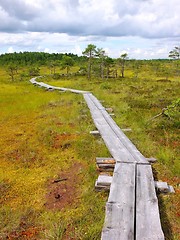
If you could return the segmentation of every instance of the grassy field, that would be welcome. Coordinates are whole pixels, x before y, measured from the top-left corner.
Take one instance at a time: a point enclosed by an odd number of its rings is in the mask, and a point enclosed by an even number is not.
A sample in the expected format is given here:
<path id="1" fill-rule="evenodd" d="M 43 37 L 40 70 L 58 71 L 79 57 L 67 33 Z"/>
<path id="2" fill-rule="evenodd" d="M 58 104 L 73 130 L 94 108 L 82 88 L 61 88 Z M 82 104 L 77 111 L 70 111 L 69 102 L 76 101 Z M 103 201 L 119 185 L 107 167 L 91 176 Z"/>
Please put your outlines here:
<path id="1" fill-rule="evenodd" d="M 88 109 L 81 95 L 69 93 L 49 92 L 31 85 L 28 80 L 11 82 L 5 71 L 1 68 L 0 73 L 1 86 L 0 91 L 1 122 L 0 127 L 0 158 L 1 162 L 0 183 L 0 200 L 1 204 L 0 215 L 0 239 L 76 239 L 99 240 L 104 220 L 105 206 L 108 194 L 94 192 L 95 181 L 98 175 L 95 164 L 95 157 L 102 156 L 110 156 L 101 139 L 95 138 L 88 133 L 95 129 Z M 180 232 L 179 211 L 180 206 L 179 197 L 179 175 L 180 171 L 179 152 L 180 141 L 179 136 L 179 124 L 178 119 L 170 119 L 161 116 L 153 120 L 149 120 L 179 97 L 180 82 L 177 77 L 170 77 L 169 80 L 155 77 L 145 69 L 135 80 L 130 70 L 125 78 L 102 80 L 97 78 L 89 81 L 84 77 L 63 78 L 59 80 L 55 80 L 50 77 L 45 77 L 42 81 L 58 86 L 92 91 L 97 98 L 104 101 L 103 106 L 113 108 L 115 115 L 115 120 L 120 127 L 133 129 L 127 135 L 143 154 L 147 157 L 155 156 L 158 160 L 153 167 L 156 178 L 167 182 L 175 188 L 176 194 L 159 196 L 161 219 L 166 239 L 177 239 Z M 46 68 L 41 68 L 41 73 L 48 72 Z"/>

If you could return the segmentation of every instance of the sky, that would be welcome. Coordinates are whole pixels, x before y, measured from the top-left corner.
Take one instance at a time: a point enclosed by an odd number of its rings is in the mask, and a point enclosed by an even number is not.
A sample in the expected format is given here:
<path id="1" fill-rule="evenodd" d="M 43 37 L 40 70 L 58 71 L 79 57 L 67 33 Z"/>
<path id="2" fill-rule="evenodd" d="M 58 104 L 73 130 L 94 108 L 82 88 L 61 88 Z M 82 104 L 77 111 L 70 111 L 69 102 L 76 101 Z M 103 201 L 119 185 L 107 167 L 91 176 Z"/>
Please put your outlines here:
<path id="1" fill-rule="evenodd" d="M 168 58 L 169 51 L 176 46 L 180 46 L 180 0 L 0 0 L 0 54 L 7 53 L 29 51 L 38 51 L 52 53 L 72 53 L 81 55 L 88 44 L 94 44 L 99 48 L 103 48 L 108 56 L 115 58 L 126 52 L 130 59 L 143 59 Z"/>

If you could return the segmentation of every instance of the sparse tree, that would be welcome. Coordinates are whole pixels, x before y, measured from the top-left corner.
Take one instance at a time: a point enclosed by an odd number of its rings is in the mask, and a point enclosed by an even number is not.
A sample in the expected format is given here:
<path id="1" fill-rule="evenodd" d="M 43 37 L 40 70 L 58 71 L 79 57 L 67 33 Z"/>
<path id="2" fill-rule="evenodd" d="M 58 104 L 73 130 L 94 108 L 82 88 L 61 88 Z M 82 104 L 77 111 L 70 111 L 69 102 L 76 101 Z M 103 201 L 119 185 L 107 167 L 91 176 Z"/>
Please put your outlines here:
<path id="1" fill-rule="evenodd" d="M 12 81 L 14 81 L 14 77 L 17 73 L 17 66 L 16 66 L 12 64 L 8 66 L 7 71 L 9 75 L 10 76 Z"/>
<path id="2" fill-rule="evenodd" d="M 123 53 L 125 54 L 122 54 L 118 60 L 120 66 L 121 76 L 123 79 L 124 77 L 125 63 L 128 58 L 128 54 L 127 53 Z"/>
<path id="3" fill-rule="evenodd" d="M 179 76 L 180 74 L 179 66 L 180 64 L 180 47 L 175 46 L 173 50 L 169 52 L 169 57 L 175 60 L 176 60 L 175 67 L 176 71 L 175 69 L 176 72 L 176 75 Z"/>
<path id="4" fill-rule="evenodd" d="M 38 76 L 40 73 L 40 68 L 38 67 L 31 67 L 29 70 L 29 76 Z"/>
<path id="5" fill-rule="evenodd" d="M 174 49 L 173 50 L 169 52 L 169 57 L 175 59 L 180 59 L 180 47 L 176 47 L 178 46 L 174 47 Z"/>
<path id="6" fill-rule="evenodd" d="M 134 78 L 137 79 L 140 72 L 141 66 L 141 61 L 139 60 L 132 60 L 132 67 L 134 74 Z"/>
<path id="7" fill-rule="evenodd" d="M 57 63 L 54 61 L 50 61 L 48 65 L 50 69 L 50 74 L 55 74 L 56 70 Z"/>
<path id="8" fill-rule="evenodd" d="M 106 57 L 104 64 L 105 64 L 106 72 L 106 78 L 108 79 L 110 75 L 111 70 L 110 69 L 114 63 L 113 59 L 109 57 Z"/>
<path id="9" fill-rule="evenodd" d="M 66 69 L 67 76 L 68 74 L 69 76 L 70 66 L 71 68 L 74 64 L 74 61 L 70 56 L 64 55 L 62 58 L 61 65 L 62 69 Z"/>
<path id="10" fill-rule="evenodd" d="M 100 61 L 100 75 L 103 80 L 104 78 L 104 74 L 105 64 L 105 60 L 107 57 L 105 52 L 106 51 L 101 48 L 97 48 L 96 54 Z"/>
<path id="11" fill-rule="evenodd" d="M 96 50 L 96 46 L 92 44 L 89 44 L 83 52 L 83 55 L 88 57 L 89 58 L 88 63 L 88 72 L 87 70 L 88 75 L 88 79 L 91 79 L 92 67 L 92 61 L 94 57 L 95 57 L 97 53 Z"/>

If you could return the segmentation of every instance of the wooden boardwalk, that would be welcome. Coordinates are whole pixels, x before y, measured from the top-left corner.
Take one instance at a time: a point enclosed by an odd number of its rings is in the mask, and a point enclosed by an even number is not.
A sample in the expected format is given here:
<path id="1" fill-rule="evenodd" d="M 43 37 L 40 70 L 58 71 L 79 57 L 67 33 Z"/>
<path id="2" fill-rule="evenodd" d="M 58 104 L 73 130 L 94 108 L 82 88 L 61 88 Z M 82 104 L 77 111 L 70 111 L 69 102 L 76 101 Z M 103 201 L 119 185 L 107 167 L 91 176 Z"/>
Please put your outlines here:
<path id="1" fill-rule="evenodd" d="M 90 92 L 65 88 L 54 87 L 42 82 L 37 82 L 35 78 L 30 80 L 33 84 L 38 85 L 47 89 L 53 89 L 63 91 L 70 91 L 74 93 L 83 94 L 85 100 L 90 110 L 94 123 L 105 143 L 115 161 L 115 165 L 108 201 L 106 205 L 106 212 L 105 221 L 101 237 L 102 240 L 165 240 L 162 230 L 160 220 L 157 196 L 156 195 L 152 169 L 150 164 L 147 160 L 127 137 L 114 121 L 94 95 Z"/>

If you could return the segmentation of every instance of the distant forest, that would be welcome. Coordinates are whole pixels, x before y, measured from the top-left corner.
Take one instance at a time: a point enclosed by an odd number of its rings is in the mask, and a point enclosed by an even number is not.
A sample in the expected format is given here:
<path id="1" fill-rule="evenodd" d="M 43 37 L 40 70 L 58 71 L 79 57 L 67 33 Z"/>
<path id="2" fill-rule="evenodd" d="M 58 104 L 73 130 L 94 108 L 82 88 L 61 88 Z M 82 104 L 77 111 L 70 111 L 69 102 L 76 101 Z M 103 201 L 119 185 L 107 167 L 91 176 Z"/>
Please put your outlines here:
<path id="1" fill-rule="evenodd" d="M 166 79 L 172 76 L 180 76 L 180 48 L 176 47 L 171 51 L 169 53 L 169 59 L 142 60 L 130 59 L 127 53 L 121 54 L 120 58 L 113 59 L 107 55 L 104 49 L 98 48 L 93 44 L 89 44 L 86 48 L 82 53 L 82 57 L 71 53 L 56 53 L 34 52 L 5 53 L 0 55 L 0 66 L 7 68 L 7 72 L 13 81 L 15 80 L 15 77 L 20 69 L 24 68 L 24 72 L 21 73 L 21 80 L 25 76 L 36 76 L 40 74 L 40 69 L 43 65 L 49 69 L 49 73 L 57 79 L 63 76 L 75 75 L 86 76 L 89 80 L 93 77 L 97 77 L 102 79 L 115 78 L 119 77 L 123 78 L 126 77 L 126 72 L 129 71 L 129 76 L 134 78 L 138 77 L 140 72 L 149 72 L 150 76 L 152 71 L 158 77 L 162 77 Z"/>
<path id="2" fill-rule="evenodd" d="M 11 63 L 12 63 L 24 66 L 25 65 L 31 65 L 39 63 L 41 65 L 45 65 L 49 63 L 47 62 L 57 61 L 61 61 L 64 55 L 67 56 L 71 57 L 75 62 L 82 62 L 86 60 L 88 58 L 85 56 L 79 56 L 75 54 L 71 53 L 64 53 L 66 54 L 60 53 L 54 53 L 36 52 L 21 52 L 17 53 L 16 52 L 12 53 L 8 53 L 2 54 L 0 56 L 0 65 L 8 65 Z M 153 60 L 156 61 L 168 61 L 168 59 L 156 59 L 158 60 Z M 141 61 L 153 61 L 151 60 L 138 60 Z"/>
<path id="3" fill-rule="evenodd" d="M 21 66 L 37 64 L 44 65 L 48 64 L 49 62 L 56 61 L 61 61 L 63 56 L 65 55 L 70 57 L 76 61 L 82 60 L 86 57 L 78 57 L 77 55 L 70 53 L 65 54 L 59 53 L 53 53 L 37 52 L 21 52 L 17 53 L 16 52 L 12 53 L 8 53 L 2 54 L 0 56 L 0 65 L 8 65 L 11 63 L 21 65 Z"/>

